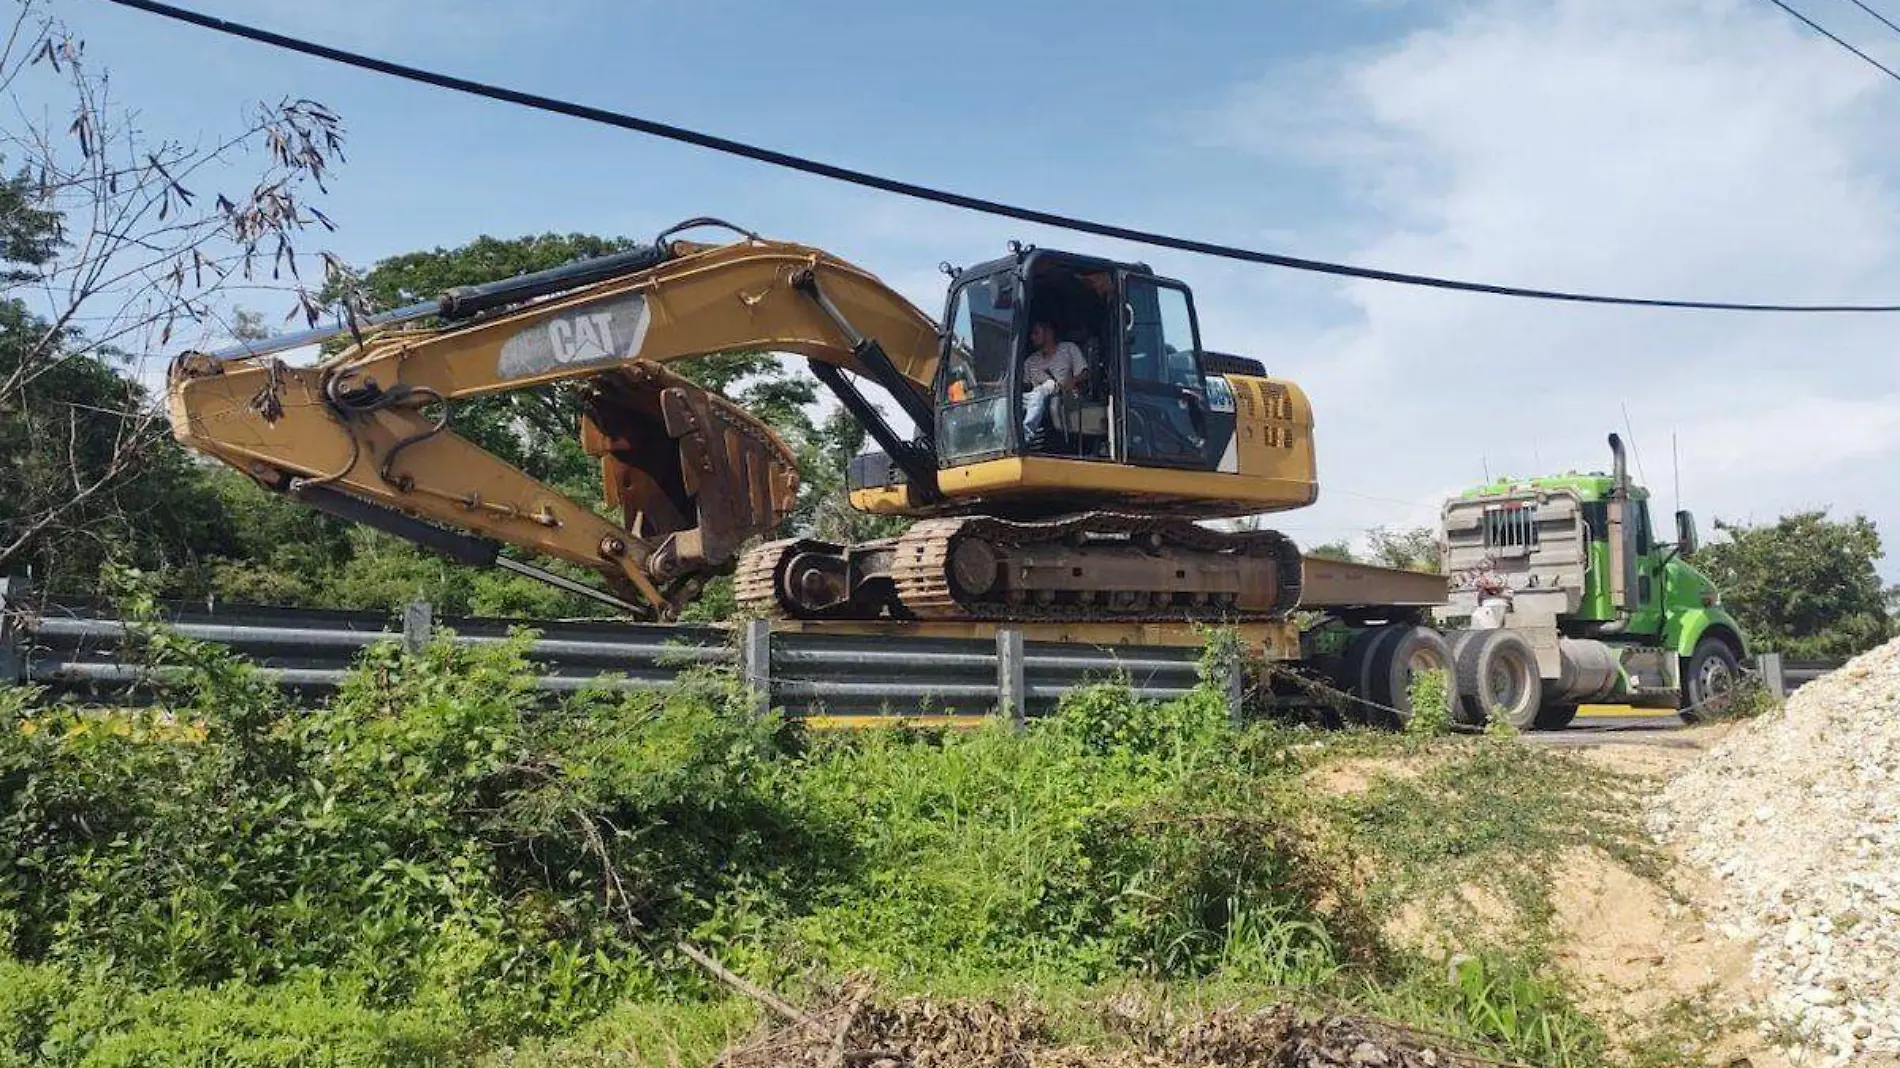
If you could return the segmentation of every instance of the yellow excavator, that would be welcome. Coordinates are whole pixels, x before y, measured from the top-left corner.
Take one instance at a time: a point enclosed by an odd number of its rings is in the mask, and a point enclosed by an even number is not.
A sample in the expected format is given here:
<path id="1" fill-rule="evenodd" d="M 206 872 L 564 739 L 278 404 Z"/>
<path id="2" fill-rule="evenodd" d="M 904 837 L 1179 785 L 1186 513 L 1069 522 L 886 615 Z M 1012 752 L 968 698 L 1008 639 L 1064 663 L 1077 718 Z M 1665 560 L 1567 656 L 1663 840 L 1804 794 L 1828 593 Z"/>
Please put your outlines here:
<path id="1" fill-rule="evenodd" d="M 774 616 L 810 620 L 1138 621 L 1281 620 L 1301 601 L 1302 561 L 1292 541 L 1273 531 L 1229 532 L 1196 521 L 1305 507 L 1317 498 L 1311 406 L 1296 384 L 1267 375 L 1260 362 L 1205 349 L 1189 288 L 1142 265 L 1012 244 L 1006 256 L 949 275 L 942 326 L 869 273 L 817 248 L 770 240 L 713 219 L 692 219 L 629 251 L 443 294 L 403 309 L 172 361 L 168 412 L 178 440 L 297 500 L 406 538 L 471 565 L 509 567 L 649 618 L 672 619 L 712 575 L 732 571 L 741 605 Z M 851 461 L 847 483 L 854 508 L 919 520 L 897 537 L 847 546 L 802 537 L 763 542 L 787 520 L 798 488 L 793 451 L 756 415 L 679 375 L 673 363 L 737 349 L 800 356 L 880 448 Z M 585 400 L 578 435 L 603 468 L 607 512 L 558 492 L 455 433 L 454 407 L 469 397 L 571 382 Z M 598 572 L 606 590 L 501 554 L 504 544 Z M 1068 362 L 1061 389 L 1032 390 L 1025 366 L 1038 350 Z M 342 337 L 349 346 L 312 366 L 287 366 L 277 354 Z M 705 244 L 679 235 L 709 225 L 733 230 L 736 240 Z M 891 398 L 885 406 L 864 391 L 868 382 Z"/>

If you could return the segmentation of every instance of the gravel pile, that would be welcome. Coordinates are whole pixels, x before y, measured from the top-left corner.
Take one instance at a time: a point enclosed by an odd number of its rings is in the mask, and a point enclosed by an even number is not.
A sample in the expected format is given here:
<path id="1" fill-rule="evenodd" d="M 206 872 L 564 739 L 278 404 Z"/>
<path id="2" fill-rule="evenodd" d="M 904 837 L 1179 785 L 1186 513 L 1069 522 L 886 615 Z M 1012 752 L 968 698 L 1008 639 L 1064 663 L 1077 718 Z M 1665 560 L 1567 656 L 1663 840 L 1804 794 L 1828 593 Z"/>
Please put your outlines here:
<path id="1" fill-rule="evenodd" d="M 1900 1053 L 1900 644 L 1898 639 L 1803 687 L 1777 712 L 1739 726 L 1668 784 L 1648 818 L 1648 827 L 1714 876 L 1722 889 L 1718 900 L 1704 903 L 1725 935 L 1753 939 L 1755 973 L 1769 992 L 1763 1014 L 1798 1030 L 1826 1063 L 1865 1063 L 1875 1055 Z"/>

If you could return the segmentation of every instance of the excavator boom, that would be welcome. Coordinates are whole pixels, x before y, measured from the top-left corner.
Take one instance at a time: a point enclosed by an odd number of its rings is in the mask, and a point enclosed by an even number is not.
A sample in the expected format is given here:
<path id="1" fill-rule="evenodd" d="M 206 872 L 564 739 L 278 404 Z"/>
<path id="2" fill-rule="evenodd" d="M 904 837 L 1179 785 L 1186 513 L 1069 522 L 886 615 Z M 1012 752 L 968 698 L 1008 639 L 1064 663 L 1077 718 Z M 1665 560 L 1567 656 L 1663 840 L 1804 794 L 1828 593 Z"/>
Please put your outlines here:
<path id="1" fill-rule="evenodd" d="M 794 454 L 765 422 L 666 368 L 669 363 L 728 350 L 787 352 L 921 396 L 935 371 L 937 331 L 929 318 L 871 275 L 816 248 L 750 238 L 725 245 L 668 242 L 523 278 L 457 291 L 371 322 L 353 345 L 313 367 L 289 367 L 258 345 L 212 356 L 189 354 L 174 362 L 167 401 L 178 440 L 310 504 L 386 529 L 471 563 L 496 563 L 503 542 L 597 571 L 622 595 L 663 616 L 677 609 L 707 573 L 729 567 L 741 543 L 780 524 L 795 503 L 797 480 Z M 587 451 L 602 458 L 608 504 L 618 507 L 620 522 L 598 514 L 454 433 L 452 411 L 458 400 L 562 382 L 581 382 L 586 413 L 580 433 Z M 425 315 L 447 320 L 447 326 L 397 329 L 403 319 Z M 880 342 L 848 336 L 833 316 L 845 316 Z M 288 339 L 301 344 L 350 331 L 345 328 Z"/>

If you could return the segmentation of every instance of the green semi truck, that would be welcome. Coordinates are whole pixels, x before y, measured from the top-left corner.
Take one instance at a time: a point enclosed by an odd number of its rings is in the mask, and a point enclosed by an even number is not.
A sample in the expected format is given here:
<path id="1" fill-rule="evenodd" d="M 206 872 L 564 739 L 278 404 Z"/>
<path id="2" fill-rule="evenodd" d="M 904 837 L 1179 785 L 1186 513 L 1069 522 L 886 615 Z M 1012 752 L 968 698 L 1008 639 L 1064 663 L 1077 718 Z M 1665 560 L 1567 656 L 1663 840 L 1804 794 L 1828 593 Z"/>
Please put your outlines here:
<path id="1" fill-rule="evenodd" d="M 1387 614 L 1366 609 L 1337 616 L 1313 633 L 1332 650 L 1321 655 L 1337 684 L 1374 710 L 1373 719 L 1404 720 L 1410 713 L 1407 679 L 1419 670 L 1444 670 L 1452 681 L 1454 717 L 1475 727 L 1499 721 L 1520 729 L 1555 729 L 1568 725 L 1581 705 L 1595 703 L 1668 704 L 1690 719 L 1714 710 L 1729 698 L 1748 652 L 1745 637 L 1709 579 L 1690 564 L 1698 546 L 1694 519 L 1687 511 L 1676 512 L 1674 540 L 1659 540 L 1651 524 L 1650 493 L 1630 481 L 1622 441 L 1611 433 L 1612 472 L 1498 480 L 1469 490 L 1444 504 L 1438 542 L 1448 590 L 1443 604 Z"/>

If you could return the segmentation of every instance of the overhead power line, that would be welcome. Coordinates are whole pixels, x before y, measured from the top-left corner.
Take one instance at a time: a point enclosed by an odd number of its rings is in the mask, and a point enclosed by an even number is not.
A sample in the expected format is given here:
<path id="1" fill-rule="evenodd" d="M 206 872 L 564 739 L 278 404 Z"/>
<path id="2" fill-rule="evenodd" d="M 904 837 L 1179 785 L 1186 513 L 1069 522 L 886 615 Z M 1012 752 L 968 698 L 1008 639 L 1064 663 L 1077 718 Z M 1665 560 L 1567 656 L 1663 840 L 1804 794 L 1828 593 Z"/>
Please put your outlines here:
<path id="1" fill-rule="evenodd" d="M 1900 73 L 1884 65 L 1842 38 L 1831 32 L 1801 12 L 1782 0 L 1767 0 L 1804 24 L 1891 78 L 1900 81 Z M 1863 9 L 1874 15 L 1873 11 L 1862 5 Z"/>
<path id="2" fill-rule="evenodd" d="M 825 178 L 985 214 L 1183 252 L 1316 273 L 1456 291 L 1585 304 L 1723 311 L 1814 313 L 1896 312 L 1900 305 L 1759 303 L 1646 298 L 1540 289 L 1410 273 L 1297 257 L 1125 227 L 938 189 L 757 146 L 674 125 L 417 68 L 327 46 L 151 0 L 105 0 L 112 3 L 252 41 L 423 84 L 624 129 Z"/>
<path id="3" fill-rule="evenodd" d="M 1900 26 L 1861 0 L 1849 0 L 1867 14 L 1877 20 L 1896 33 L 1900 33 Z"/>

